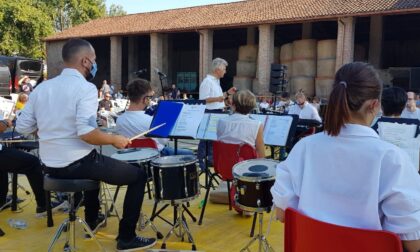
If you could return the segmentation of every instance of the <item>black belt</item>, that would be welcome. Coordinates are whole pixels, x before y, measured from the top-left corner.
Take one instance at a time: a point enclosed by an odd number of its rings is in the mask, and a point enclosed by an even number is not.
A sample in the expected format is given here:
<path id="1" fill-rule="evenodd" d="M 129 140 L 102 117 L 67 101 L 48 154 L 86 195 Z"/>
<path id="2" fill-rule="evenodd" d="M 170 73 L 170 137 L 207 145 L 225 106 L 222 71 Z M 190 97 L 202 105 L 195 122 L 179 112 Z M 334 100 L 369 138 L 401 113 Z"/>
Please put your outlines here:
<path id="1" fill-rule="evenodd" d="M 58 168 L 49 167 L 43 164 L 43 168 L 44 172 L 49 174 L 54 175 L 57 171 L 61 171 L 61 169 L 67 169 L 71 167 L 78 166 L 80 166 L 82 162 L 83 162 L 86 160 L 95 158 L 95 157 L 97 154 L 96 150 L 92 150 L 91 152 L 82 158 L 73 162 L 70 164 L 64 167 Z"/>

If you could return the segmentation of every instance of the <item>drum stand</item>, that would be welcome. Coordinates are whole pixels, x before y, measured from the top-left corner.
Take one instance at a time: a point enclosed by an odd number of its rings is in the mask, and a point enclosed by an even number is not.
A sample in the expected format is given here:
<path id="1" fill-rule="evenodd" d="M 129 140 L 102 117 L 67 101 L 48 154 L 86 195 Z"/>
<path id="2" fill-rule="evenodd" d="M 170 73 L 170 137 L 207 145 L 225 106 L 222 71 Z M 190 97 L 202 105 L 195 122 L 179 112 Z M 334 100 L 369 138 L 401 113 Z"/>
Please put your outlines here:
<path id="1" fill-rule="evenodd" d="M 144 229 L 148 226 L 150 226 L 152 230 L 156 233 L 157 237 L 157 239 L 162 239 L 163 237 L 162 233 L 158 231 L 156 227 L 151 219 L 149 219 L 147 215 L 142 213 L 141 211 L 140 216 L 138 222 L 138 230 L 140 231 Z"/>
<path id="2" fill-rule="evenodd" d="M 250 251 L 249 247 L 256 241 L 258 240 L 259 246 L 259 247 L 258 251 L 260 252 L 264 251 L 265 252 L 273 252 L 274 250 L 270 245 L 267 240 L 263 233 L 262 229 L 263 227 L 263 212 L 258 212 L 259 222 L 259 231 L 257 235 L 252 239 L 251 240 L 244 248 L 239 251 L 243 252 L 246 251 Z"/>
<path id="3" fill-rule="evenodd" d="M 105 210 L 105 223 L 107 222 L 107 218 L 111 216 L 112 216 L 113 209 L 115 212 L 115 216 L 117 216 L 118 220 L 120 220 L 120 216 L 115 206 L 116 206 L 114 199 L 112 197 L 111 193 L 107 184 L 103 182 L 101 182 L 100 193 L 101 205 L 103 205 Z M 110 208 L 109 205 L 109 201 L 110 203 Z"/>
<path id="4" fill-rule="evenodd" d="M 184 241 L 184 237 L 186 233 L 187 234 L 189 242 L 193 243 L 192 244 L 192 250 L 194 251 L 196 250 L 196 246 L 191 233 L 183 216 L 184 210 L 185 212 L 185 206 L 180 202 L 178 203 L 175 203 L 175 205 L 177 213 L 177 217 L 176 221 L 169 232 L 168 233 L 165 237 L 162 243 L 161 249 L 166 249 L 166 242 L 169 238 L 173 232 L 175 232 L 176 228 L 179 228 L 179 234 L 181 238 L 182 241 Z"/>

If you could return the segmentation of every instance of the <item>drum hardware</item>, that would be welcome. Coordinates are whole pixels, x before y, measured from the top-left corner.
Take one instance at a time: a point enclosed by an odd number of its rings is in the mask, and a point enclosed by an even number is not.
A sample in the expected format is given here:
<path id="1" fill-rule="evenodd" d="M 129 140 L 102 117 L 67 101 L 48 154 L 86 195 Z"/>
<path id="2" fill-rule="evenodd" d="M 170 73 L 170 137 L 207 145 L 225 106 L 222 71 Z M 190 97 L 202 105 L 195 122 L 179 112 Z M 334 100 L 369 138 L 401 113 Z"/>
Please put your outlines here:
<path id="1" fill-rule="evenodd" d="M 274 251 L 268 242 L 262 231 L 263 221 L 263 214 L 265 211 L 270 212 L 272 205 L 272 199 L 270 191 L 271 186 L 274 184 L 275 176 L 275 168 L 278 163 L 277 161 L 265 159 L 254 159 L 241 162 L 237 164 L 233 167 L 233 173 L 236 189 L 237 187 L 237 192 L 235 196 L 235 203 L 243 210 L 253 212 L 258 215 L 259 231 L 257 235 L 252 239 L 248 243 L 241 251 L 250 251 L 250 247 L 254 242 L 258 241 L 259 245 L 259 252 L 264 251 Z M 251 232 L 253 235 L 253 230 Z"/>
<path id="2" fill-rule="evenodd" d="M 187 155 L 177 155 L 158 158 L 151 162 L 152 168 L 152 174 L 154 181 L 154 194 L 159 196 L 155 198 L 155 203 L 151 220 L 152 220 L 157 216 L 167 222 L 170 223 L 158 215 L 170 204 L 174 207 L 174 223 L 171 229 L 164 239 L 162 245 L 162 249 L 166 249 L 166 241 L 170 236 L 178 227 L 179 231 L 179 235 L 183 242 L 185 234 L 187 234 L 189 240 L 192 244 L 192 250 L 196 250 L 196 247 L 184 217 L 184 212 L 187 212 L 195 222 L 195 218 L 183 203 L 188 202 L 198 197 L 200 193 L 199 188 L 197 160 L 195 156 Z M 155 213 L 158 201 L 166 203 L 158 212 Z"/>

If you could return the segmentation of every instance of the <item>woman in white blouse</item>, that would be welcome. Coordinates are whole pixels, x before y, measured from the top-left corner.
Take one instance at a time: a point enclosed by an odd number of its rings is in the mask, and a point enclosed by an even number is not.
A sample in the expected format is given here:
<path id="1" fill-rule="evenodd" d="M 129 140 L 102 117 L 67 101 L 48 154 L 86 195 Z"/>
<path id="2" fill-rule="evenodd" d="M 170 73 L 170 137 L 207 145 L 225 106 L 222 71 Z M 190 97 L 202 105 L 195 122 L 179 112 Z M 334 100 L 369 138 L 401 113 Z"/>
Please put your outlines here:
<path id="1" fill-rule="evenodd" d="M 256 148 L 257 156 L 261 158 L 265 157 L 265 148 L 263 140 L 263 125 L 257 120 L 250 118 L 249 114 L 256 106 L 256 99 L 253 93 L 248 90 L 242 90 L 234 93 L 232 100 L 232 106 L 233 114 L 220 120 L 217 127 L 217 139 L 222 142 L 236 144 L 241 144 L 246 143 Z"/>
<path id="2" fill-rule="evenodd" d="M 418 251 L 420 247 L 420 179 L 417 169 L 413 166 L 408 157 L 401 149 L 389 143 L 382 141 L 370 126 L 380 108 L 381 82 L 373 67 L 365 63 L 356 62 L 344 65 L 336 74 L 333 89 L 330 95 L 324 126 L 325 131 L 303 139 L 296 144 L 286 160 L 278 165 L 275 185 L 271 189 L 278 219 L 284 221 L 284 210 L 288 207 L 294 208 L 315 219 L 344 226 L 378 230 L 386 230 L 396 233 L 403 241 L 404 247 L 409 251 Z"/>

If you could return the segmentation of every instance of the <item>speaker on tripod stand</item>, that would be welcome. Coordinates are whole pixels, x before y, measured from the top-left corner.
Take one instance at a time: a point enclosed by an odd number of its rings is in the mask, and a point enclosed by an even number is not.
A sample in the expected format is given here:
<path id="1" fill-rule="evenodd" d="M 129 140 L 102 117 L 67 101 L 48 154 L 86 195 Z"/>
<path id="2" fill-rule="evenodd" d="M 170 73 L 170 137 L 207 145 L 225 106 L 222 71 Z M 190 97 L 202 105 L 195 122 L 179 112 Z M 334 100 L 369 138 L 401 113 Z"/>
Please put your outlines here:
<path id="1" fill-rule="evenodd" d="M 271 64 L 270 81 L 270 86 L 269 90 L 274 96 L 274 110 L 276 107 L 276 97 L 286 91 L 286 87 L 288 83 L 288 82 L 286 78 L 287 74 L 287 67 L 286 65 L 278 64 Z"/>

